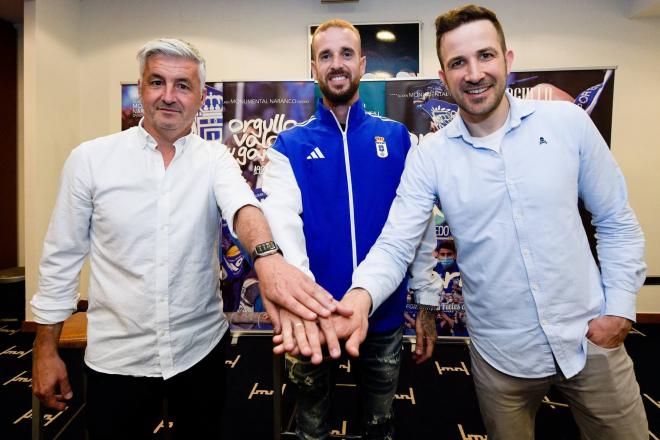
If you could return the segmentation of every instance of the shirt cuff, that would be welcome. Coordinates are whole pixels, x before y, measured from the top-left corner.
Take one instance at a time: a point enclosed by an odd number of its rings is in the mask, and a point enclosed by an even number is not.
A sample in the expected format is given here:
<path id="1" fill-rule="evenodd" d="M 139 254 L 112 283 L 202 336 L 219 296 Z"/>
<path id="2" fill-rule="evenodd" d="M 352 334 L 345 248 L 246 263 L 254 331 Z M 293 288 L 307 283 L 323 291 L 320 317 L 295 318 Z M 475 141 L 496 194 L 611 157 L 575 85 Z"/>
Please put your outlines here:
<path id="1" fill-rule="evenodd" d="M 378 283 L 371 282 L 363 279 L 363 280 L 354 281 L 349 290 L 360 288 L 366 290 L 370 296 L 372 301 L 371 309 L 369 315 L 370 318 L 380 305 L 387 299 L 389 295 L 383 294 L 379 288 Z"/>
<path id="2" fill-rule="evenodd" d="M 439 307 L 440 303 L 440 295 L 436 292 L 431 292 L 419 290 L 414 292 L 415 296 L 415 300 L 417 304 L 426 305 L 428 306 Z"/>
<path id="3" fill-rule="evenodd" d="M 60 302 L 55 302 L 47 300 L 43 300 L 37 293 L 30 302 L 32 311 L 34 316 L 34 321 L 39 324 L 51 325 L 63 322 L 73 314 L 77 309 L 77 305 L 79 297 L 78 295 L 74 298 L 72 304 L 64 304 Z"/>
<path id="4" fill-rule="evenodd" d="M 634 322 L 636 321 L 636 294 L 624 290 L 611 288 L 606 290 L 605 295 L 606 299 L 604 315 L 620 316 L 628 319 Z"/>
<path id="5" fill-rule="evenodd" d="M 241 209 L 246 206 L 253 206 L 261 211 L 262 209 L 257 199 L 253 196 L 251 201 L 249 197 L 241 203 L 237 208 L 228 210 L 228 212 L 222 212 L 223 216 L 227 223 L 229 230 L 231 234 L 234 238 L 238 238 L 234 230 L 234 222 L 236 213 Z"/>

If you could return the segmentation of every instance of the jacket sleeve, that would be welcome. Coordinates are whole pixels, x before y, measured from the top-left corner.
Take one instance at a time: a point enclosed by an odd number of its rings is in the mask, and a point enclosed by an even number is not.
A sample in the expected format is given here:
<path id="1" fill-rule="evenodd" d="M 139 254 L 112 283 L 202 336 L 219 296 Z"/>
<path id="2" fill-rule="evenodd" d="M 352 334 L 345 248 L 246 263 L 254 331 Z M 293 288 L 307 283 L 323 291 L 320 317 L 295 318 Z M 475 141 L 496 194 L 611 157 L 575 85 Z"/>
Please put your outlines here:
<path id="1" fill-rule="evenodd" d="M 79 147 L 72 151 L 64 165 L 60 180 L 60 184 L 56 201 L 44 242 L 42 256 L 39 267 L 39 275 L 38 290 L 31 300 L 31 307 L 37 323 L 44 324 L 53 324 L 65 321 L 76 309 L 79 296 L 78 292 L 80 271 L 90 247 L 90 229 L 92 210 L 91 177 L 83 148 Z"/>
<path id="2" fill-rule="evenodd" d="M 597 251 L 605 295 L 605 307 L 603 314 L 624 317 L 634 321 L 636 316 L 635 309 L 636 295 L 645 280 L 646 266 L 643 258 L 645 245 L 643 233 L 634 213 L 629 204 L 626 186 L 623 175 L 601 135 L 589 117 L 581 110 L 575 107 L 576 117 L 581 121 L 582 133 L 580 145 L 579 196 L 584 202 L 586 208 L 592 215 L 592 223 L 596 230 Z"/>
<path id="3" fill-rule="evenodd" d="M 283 142 L 280 136 L 275 144 L 267 150 L 268 163 L 264 168 L 262 183 L 262 189 L 266 197 L 261 203 L 262 209 L 271 229 L 275 241 L 281 249 L 285 258 L 288 262 L 302 271 L 313 279 L 315 279 L 309 268 L 309 261 L 306 250 L 306 243 L 303 229 L 301 192 L 288 157 L 282 153 Z"/>

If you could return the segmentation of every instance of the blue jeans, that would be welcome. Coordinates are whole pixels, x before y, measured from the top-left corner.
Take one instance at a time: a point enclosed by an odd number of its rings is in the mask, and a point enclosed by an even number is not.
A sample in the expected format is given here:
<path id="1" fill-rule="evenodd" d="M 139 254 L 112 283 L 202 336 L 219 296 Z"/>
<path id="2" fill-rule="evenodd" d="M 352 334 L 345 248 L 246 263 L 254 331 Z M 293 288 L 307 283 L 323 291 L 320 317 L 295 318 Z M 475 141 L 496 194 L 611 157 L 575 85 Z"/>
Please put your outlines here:
<path id="1" fill-rule="evenodd" d="M 399 327 L 389 332 L 376 334 L 369 334 L 361 345 L 359 358 L 350 360 L 353 366 L 359 395 L 361 412 L 361 430 L 363 439 L 392 439 L 394 434 L 392 404 L 398 381 L 400 365 L 403 329 Z M 306 440 L 329 438 L 328 413 L 335 383 L 335 379 L 338 362 L 327 357 L 321 365 L 313 365 L 308 357 L 297 357 L 287 356 L 286 361 L 289 379 L 295 385 L 298 408 L 296 415 L 296 434 L 298 438 Z"/>

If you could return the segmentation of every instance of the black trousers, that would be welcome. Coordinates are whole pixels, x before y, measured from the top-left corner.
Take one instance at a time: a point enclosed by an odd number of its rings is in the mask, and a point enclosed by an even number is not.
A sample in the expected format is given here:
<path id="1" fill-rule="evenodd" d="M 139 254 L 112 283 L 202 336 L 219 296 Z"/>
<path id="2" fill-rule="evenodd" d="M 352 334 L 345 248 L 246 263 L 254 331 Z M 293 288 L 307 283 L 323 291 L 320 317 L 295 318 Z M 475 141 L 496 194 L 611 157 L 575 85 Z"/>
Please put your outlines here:
<path id="1" fill-rule="evenodd" d="M 86 416 L 88 433 L 91 440 L 117 439 L 151 439 L 161 420 L 165 401 L 169 420 L 172 424 L 171 439 L 219 439 L 221 435 L 221 408 L 226 388 L 226 373 L 225 358 L 230 336 L 228 330 L 221 341 L 205 358 L 189 369 L 169 379 L 117 375 L 101 373 L 86 367 L 87 379 L 87 397 Z"/>

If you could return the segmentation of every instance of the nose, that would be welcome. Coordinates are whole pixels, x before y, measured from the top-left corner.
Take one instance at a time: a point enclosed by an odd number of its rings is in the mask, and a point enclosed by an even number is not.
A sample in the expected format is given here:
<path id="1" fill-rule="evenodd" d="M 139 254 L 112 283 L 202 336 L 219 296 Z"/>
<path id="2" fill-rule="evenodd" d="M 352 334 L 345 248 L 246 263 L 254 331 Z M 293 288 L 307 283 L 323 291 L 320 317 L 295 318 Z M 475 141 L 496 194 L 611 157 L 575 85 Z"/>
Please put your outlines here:
<path id="1" fill-rule="evenodd" d="M 484 75 L 483 71 L 481 70 L 480 65 L 477 60 L 469 60 L 467 63 L 467 70 L 465 80 L 472 83 L 477 83 L 483 79 Z"/>
<path id="2" fill-rule="evenodd" d="M 175 89 L 173 84 L 166 84 L 165 88 L 164 86 L 162 101 L 169 104 L 174 102 L 175 100 Z"/>
<path id="3" fill-rule="evenodd" d="M 331 68 L 337 68 L 342 66 L 342 58 L 341 54 L 336 54 L 332 56 L 332 59 Z"/>

